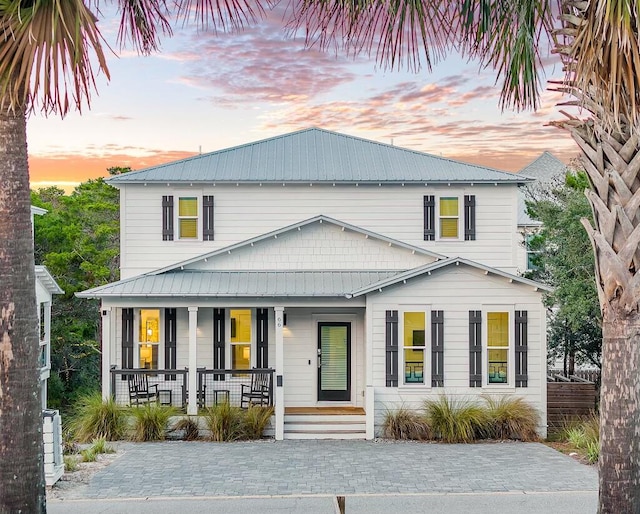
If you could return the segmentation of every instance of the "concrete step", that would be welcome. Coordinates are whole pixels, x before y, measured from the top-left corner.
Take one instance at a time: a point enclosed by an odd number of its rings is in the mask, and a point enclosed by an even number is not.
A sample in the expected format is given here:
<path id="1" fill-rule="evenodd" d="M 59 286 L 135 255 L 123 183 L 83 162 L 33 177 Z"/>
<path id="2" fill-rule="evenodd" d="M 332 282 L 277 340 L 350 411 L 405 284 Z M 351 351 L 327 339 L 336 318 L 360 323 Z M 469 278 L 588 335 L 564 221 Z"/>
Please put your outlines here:
<path id="1" fill-rule="evenodd" d="M 363 440 L 367 437 L 365 431 L 359 432 L 348 432 L 344 433 L 340 432 L 290 432 L 285 430 L 284 439 L 307 439 L 311 440 L 326 439 L 340 440 L 353 439 L 358 439 Z"/>
<path id="2" fill-rule="evenodd" d="M 284 435 L 285 439 L 366 439 L 366 415 L 340 414 L 285 414 Z"/>

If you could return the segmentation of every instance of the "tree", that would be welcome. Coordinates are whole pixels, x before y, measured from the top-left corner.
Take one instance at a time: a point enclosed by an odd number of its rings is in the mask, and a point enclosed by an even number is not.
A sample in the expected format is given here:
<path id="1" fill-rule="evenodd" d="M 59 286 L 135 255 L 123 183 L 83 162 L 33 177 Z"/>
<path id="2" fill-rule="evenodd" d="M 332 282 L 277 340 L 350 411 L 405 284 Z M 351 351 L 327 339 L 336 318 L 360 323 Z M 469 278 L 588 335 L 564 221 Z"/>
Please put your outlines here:
<path id="1" fill-rule="evenodd" d="M 640 11 L 636 1 L 528 0 L 467 0 L 456 2 L 437 0 L 417 2 L 402 0 L 383 2 L 376 0 L 303 0 L 295 7 L 293 26 L 305 28 L 308 42 L 326 48 L 342 44 L 347 52 L 374 52 L 382 64 L 420 68 L 422 56 L 428 67 L 453 49 L 478 60 L 481 66 L 493 68 L 502 82 L 501 103 L 503 107 L 534 108 L 538 106 L 543 53 L 549 48 L 562 59 L 565 78 L 553 83 L 553 88 L 571 97 L 564 105 L 582 107 L 579 117 L 561 110 L 564 117 L 555 124 L 570 132 L 580 150 L 581 159 L 589 180 L 587 196 L 593 212 L 593 223 L 584 217 L 582 223 L 588 233 L 594 253 L 596 286 L 602 315 L 603 359 L 600 411 L 601 448 L 599 463 L 599 513 L 640 512 L 640 438 L 635 435 L 640 422 L 640 272 L 640 135 Z"/>
<path id="2" fill-rule="evenodd" d="M 588 186 L 588 179 L 582 170 L 574 174 L 570 172 L 562 179 L 545 188 L 530 188 L 527 203 L 529 217 L 542 222 L 542 229 L 529 239 L 529 249 L 535 252 L 533 260 L 535 269 L 527 273 L 528 277 L 550 285 L 555 289 L 545 297 L 545 302 L 552 313 L 548 329 L 548 346 L 552 358 L 563 358 L 565 373 L 573 374 L 576 361 L 600 367 L 602 334 L 600 311 L 594 276 L 594 259 L 587 233 L 583 230 L 580 222 L 580 218 L 591 218 L 590 206 L 583 192 Z"/>
<path id="3" fill-rule="evenodd" d="M 109 74 L 102 46 L 102 37 L 97 27 L 98 2 L 79 0 L 0 0 L 0 29 L 3 43 L 0 49 L 0 284 L 0 432 L 0 512 L 46 512 L 46 507 L 37 356 L 38 344 L 33 245 L 31 236 L 29 182 L 26 136 L 26 117 L 34 108 L 64 116 L 72 108 L 80 109 L 88 103 L 98 71 Z M 121 15 L 119 38 L 121 44 L 129 40 L 142 54 L 157 50 L 159 37 L 171 33 L 166 0 L 114 0 Z M 207 0 L 177 0 L 171 4 L 176 13 L 185 18 L 193 15 L 200 24 L 236 28 L 254 20 L 262 10 L 260 1 L 211 2 Z"/>
<path id="4" fill-rule="evenodd" d="M 52 373 L 49 382 L 49 406 L 64 410 L 68 409 L 78 395 L 100 388 L 100 320 L 98 304 L 95 300 L 81 300 L 75 297 L 76 292 L 119 280 L 119 191 L 100 178 L 82 183 L 67 197 L 61 189 L 51 187 L 32 192 L 32 204 L 49 210 L 46 216 L 38 216 L 35 220 L 35 253 L 39 262 L 44 263 L 57 279 L 65 294 L 57 298 L 52 307 L 51 346 Z M 131 168 L 118 168 L 107 169 L 125 172 Z"/>

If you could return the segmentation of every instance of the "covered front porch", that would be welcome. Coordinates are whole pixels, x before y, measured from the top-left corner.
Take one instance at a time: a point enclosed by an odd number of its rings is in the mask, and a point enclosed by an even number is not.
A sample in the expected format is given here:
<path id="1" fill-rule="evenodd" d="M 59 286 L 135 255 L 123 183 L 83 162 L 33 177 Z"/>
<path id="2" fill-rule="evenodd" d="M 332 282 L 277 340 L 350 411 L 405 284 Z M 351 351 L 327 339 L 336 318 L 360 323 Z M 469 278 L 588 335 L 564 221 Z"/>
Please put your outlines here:
<path id="1" fill-rule="evenodd" d="M 103 301 L 102 311 L 103 359 L 102 380 L 104 398 L 111 396 L 121 405 L 134 405 L 151 401 L 181 409 L 189 415 L 197 415 L 201 409 L 225 402 L 245 408 L 253 404 L 274 407 L 273 433 L 276 438 L 324 438 L 329 431 L 348 437 L 366 438 L 366 356 L 363 307 L 298 305 L 274 306 L 225 304 L 167 306 L 167 301 L 151 300 L 131 303 Z M 142 401 L 132 391 L 132 376 L 144 376 Z"/>

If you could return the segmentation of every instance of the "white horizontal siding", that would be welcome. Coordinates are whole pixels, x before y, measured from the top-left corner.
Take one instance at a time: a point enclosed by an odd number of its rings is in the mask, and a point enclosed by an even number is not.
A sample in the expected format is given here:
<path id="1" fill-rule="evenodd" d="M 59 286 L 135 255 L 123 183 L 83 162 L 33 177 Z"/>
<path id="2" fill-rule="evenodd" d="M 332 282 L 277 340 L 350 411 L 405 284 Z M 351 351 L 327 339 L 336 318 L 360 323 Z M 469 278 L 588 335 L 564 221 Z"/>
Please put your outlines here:
<path id="1" fill-rule="evenodd" d="M 425 399 L 436 399 L 443 394 L 451 398 L 480 400 L 479 396 L 483 394 L 519 396 L 524 398 L 540 411 L 542 425 L 546 425 L 546 362 L 545 311 L 541 302 L 541 294 L 534 291 L 532 287 L 508 282 L 503 278 L 484 274 L 480 271 L 462 265 L 422 278 L 413 280 L 401 287 L 392 287 L 380 293 L 371 294 L 367 301 L 367 308 L 372 310 L 372 351 L 376 425 L 380 425 L 387 409 L 393 410 L 401 405 L 421 409 Z M 526 310 L 528 314 L 528 388 L 516 388 L 511 385 L 498 387 L 486 385 L 480 388 L 469 388 L 469 310 L 479 310 L 486 312 L 497 305 L 511 306 L 513 310 Z M 419 306 L 426 306 L 428 310 L 442 310 L 444 314 L 444 367 L 445 387 L 430 387 L 430 373 L 431 365 L 430 340 L 428 334 L 425 373 L 428 384 L 419 387 L 403 386 L 401 369 L 399 373 L 400 388 L 385 387 L 386 378 L 385 323 L 386 310 L 414 310 Z M 430 334 L 430 317 L 427 321 L 427 333 Z M 483 332 L 483 346 L 486 346 L 486 338 Z"/>
<path id="2" fill-rule="evenodd" d="M 207 261 L 200 261 L 187 267 L 191 269 L 247 270 L 361 270 L 404 270 L 435 261 L 432 257 L 396 246 L 391 246 L 386 242 L 365 236 L 329 223 L 315 223 L 296 230 L 289 231 L 274 238 L 257 242 L 254 246 L 247 246 L 234 251 L 230 254 L 223 254 Z"/>
<path id="3" fill-rule="evenodd" d="M 131 185 L 123 186 L 122 201 L 121 265 L 123 278 L 162 267 L 281 228 L 288 225 L 322 214 L 378 233 L 446 255 L 464 257 L 513 272 L 517 265 L 515 258 L 517 203 L 517 187 L 509 185 L 441 186 L 394 185 L 372 186 L 320 185 L 308 186 L 242 185 L 238 186 L 222 185 L 181 189 L 157 185 Z M 161 196 L 173 194 L 176 199 L 181 195 L 188 196 L 214 195 L 215 241 L 162 241 L 161 224 Z M 423 196 L 428 194 L 439 196 L 461 196 L 460 213 L 462 217 L 462 194 L 472 194 L 476 196 L 477 241 L 423 241 Z"/>

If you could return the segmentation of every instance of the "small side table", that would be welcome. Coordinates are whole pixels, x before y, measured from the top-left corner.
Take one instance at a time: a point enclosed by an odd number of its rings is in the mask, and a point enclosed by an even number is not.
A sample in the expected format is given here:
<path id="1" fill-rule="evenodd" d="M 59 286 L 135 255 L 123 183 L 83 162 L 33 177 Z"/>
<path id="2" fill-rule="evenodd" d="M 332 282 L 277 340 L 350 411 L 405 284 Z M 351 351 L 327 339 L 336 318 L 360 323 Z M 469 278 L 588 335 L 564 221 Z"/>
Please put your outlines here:
<path id="1" fill-rule="evenodd" d="M 172 390 L 168 389 L 159 389 L 158 392 L 158 397 L 159 403 L 160 405 L 171 406 L 172 404 Z"/>
<path id="2" fill-rule="evenodd" d="M 216 389 L 214 390 L 213 391 L 213 395 L 214 405 L 218 405 L 218 404 L 226 402 L 228 403 L 230 399 L 230 390 L 222 389 Z"/>

